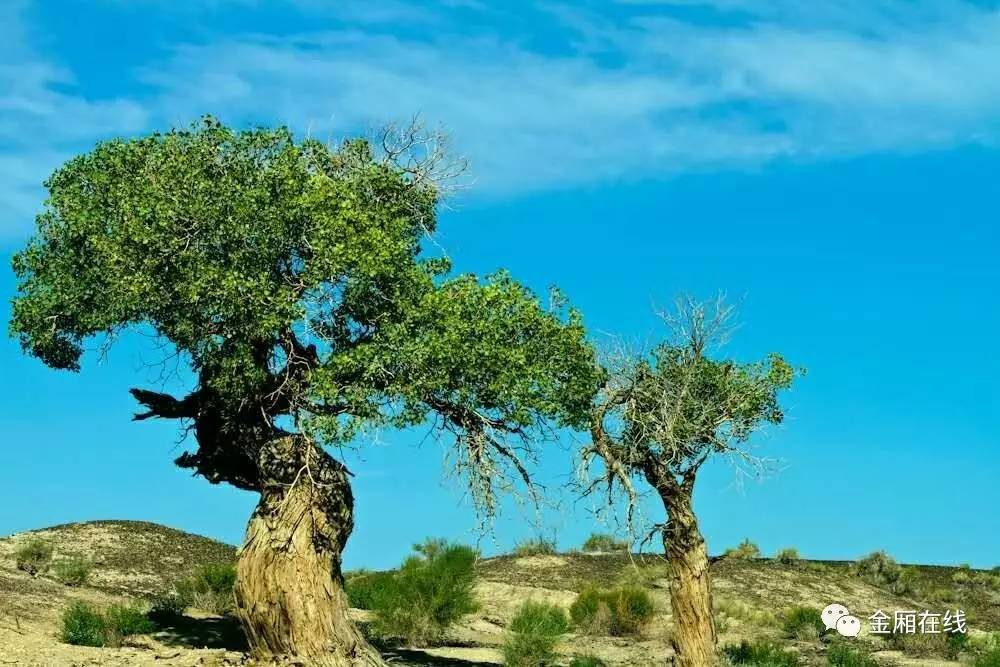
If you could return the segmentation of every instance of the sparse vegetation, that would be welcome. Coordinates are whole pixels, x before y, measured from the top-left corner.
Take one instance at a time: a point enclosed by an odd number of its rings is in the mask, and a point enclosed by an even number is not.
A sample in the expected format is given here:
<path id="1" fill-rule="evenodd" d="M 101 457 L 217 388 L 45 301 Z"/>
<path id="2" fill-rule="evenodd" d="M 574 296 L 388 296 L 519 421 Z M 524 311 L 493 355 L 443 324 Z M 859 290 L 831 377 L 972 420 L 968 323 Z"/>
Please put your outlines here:
<path id="1" fill-rule="evenodd" d="M 818 638 L 824 631 L 825 627 L 820 611 L 810 607 L 796 606 L 785 611 L 782 621 L 783 630 L 791 638 L 803 640 L 810 640 Z"/>
<path id="2" fill-rule="evenodd" d="M 605 662 L 595 656 L 580 656 L 578 657 L 574 657 L 571 661 L 569 667 L 607 667 Z"/>
<path id="3" fill-rule="evenodd" d="M 742 622 L 762 627 L 772 626 L 778 623 L 775 614 L 768 610 L 763 610 L 752 606 L 744 601 L 722 596 L 715 596 L 713 603 L 717 621 L 721 618 L 738 620 Z"/>
<path id="4" fill-rule="evenodd" d="M 761 554 L 760 550 L 757 545 L 752 542 L 747 538 L 736 547 L 732 547 L 726 550 L 723 555 L 725 558 L 741 560 L 746 560 L 759 558 Z"/>
<path id="5" fill-rule="evenodd" d="M 797 667 L 800 663 L 798 656 L 793 652 L 784 649 L 779 645 L 770 641 L 760 640 L 751 642 L 745 640 L 738 645 L 730 645 L 723 648 L 723 655 L 734 665 L 744 665 L 754 667 Z"/>
<path id="6" fill-rule="evenodd" d="M 175 593 L 159 594 L 150 601 L 150 609 L 147 615 L 152 622 L 158 625 L 164 625 L 174 622 L 185 614 L 187 605 L 184 599 L 179 595 Z"/>
<path id="7" fill-rule="evenodd" d="M 373 627 L 376 633 L 386 638 L 399 638 L 412 645 L 428 645 L 439 641 L 445 630 L 466 614 L 474 612 L 478 607 L 474 595 L 476 577 L 475 564 L 479 554 L 469 546 L 446 543 L 440 540 L 430 540 L 414 547 L 417 554 L 408 558 L 397 572 L 377 579 L 377 588 L 369 589 L 367 602 L 371 603 L 376 619 Z"/>
<path id="8" fill-rule="evenodd" d="M 867 653 L 860 649 L 839 641 L 831 644 L 827 652 L 827 664 L 831 667 L 879 667 L 879 663 Z"/>
<path id="9" fill-rule="evenodd" d="M 565 612 L 559 607 L 545 603 L 529 601 L 523 604 L 511 622 L 507 638 L 502 649 L 505 664 L 509 667 L 542 667 L 552 664 L 555 658 L 555 647 L 561 636 L 568 631 L 568 622 Z"/>
<path id="10" fill-rule="evenodd" d="M 570 608 L 570 616 L 575 627 L 586 633 L 596 635 L 627 636 L 639 635 L 652 618 L 655 608 L 651 596 L 644 590 L 634 587 L 627 587 L 605 590 L 592 587 L 581 592 Z"/>
<path id="11" fill-rule="evenodd" d="M 65 585 L 73 587 L 79 587 L 85 585 L 88 580 L 93 567 L 90 561 L 78 558 L 56 561 L 52 566 L 52 571 L 55 578 Z"/>
<path id="12" fill-rule="evenodd" d="M 969 640 L 968 635 L 964 633 L 894 633 L 883 637 L 892 648 L 912 657 L 934 657 L 955 660 L 966 647 Z"/>
<path id="13" fill-rule="evenodd" d="M 31 538 L 17 548 L 15 552 L 16 567 L 34 577 L 44 574 L 49 568 L 52 560 L 53 552 L 53 544 L 39 538 Z"/>
<path id="14" fill-rule="evenodd" d="M 794 565 L 798 563 L 800 559 L 799 552 L 794 548 L 785 548 L 778 551 L 775 556 L 776 561 L 784 565 Z"/>
<path id="15" fill-rule="evenodd" d="M 63 642 L 74 645 L 95 647 L 112 646 L 119 646 L 125 638 L 154 631 L 155 627 L 149 618 L 140 610 L 132 606 L 112 605 L 103 610 L 82 601 L 75 601 L 63 613 L 60 638 Z"/>
<path id="16" fill-rule="evenodd" d="M 65 643 L 80 646 L 100 647 L 105 645 L 105 623 L 100 611 L 88 603 L 78 601 L 73 603 L 64 611 L 61 623 L 60 640 Z"/>
<path id="17" fill-rule="evenodd" d="M 595 533 L 589 536 L 582 546 L 583 552 L 618 552 L 627 551 L 631 545 L 628 541 L 615 538 L 614 535 Z"/>
<path id="18" fill-rule="evenodd" d="M 555 541 L 540 537 L 524 540 L 516 545 L 513 554 L 518 557 L 523 557 L 543 555 L 553 555 L 557 553 L 557 547 Z"/>
<path id="19" fill-rule="evenodd" d="M 233 590 L 236 579 L 236 573 L 234 565 L 227 563 L 210 563 L 200 567 L 190 576 L 182 580 L 176 584 L 177 593 L 186 607 L 191 607 L 215 614 L 225 614 L 232 610 L 233 604 Z"/>
<path id="20" fill-rule="evenodd" d="M 904 569 L 890 556 L 884 551 L 876 551 L 857 561 L 853 567 L 854 574 L 871 584 L 891 591 L 898 594 L 906 593 L 913 583 L 913 574 L 904 576 Z"/>

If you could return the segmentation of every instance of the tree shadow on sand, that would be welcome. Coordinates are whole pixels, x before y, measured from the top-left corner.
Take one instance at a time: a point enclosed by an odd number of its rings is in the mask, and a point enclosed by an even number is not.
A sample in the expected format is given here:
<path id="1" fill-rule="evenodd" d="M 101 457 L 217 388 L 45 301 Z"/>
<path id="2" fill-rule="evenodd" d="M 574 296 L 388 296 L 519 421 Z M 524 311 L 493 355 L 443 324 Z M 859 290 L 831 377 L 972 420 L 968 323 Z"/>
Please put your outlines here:
<path id="1" fill-rule="evenodd" d="M 397 647 L 391 648 L 380 648 L 381 656 L 390 664 L 398 664 L 410 666 L 429 667 L 497 667 L 498 663 L 490 662 L 471 661 L 458 658 L 452 658 L 430 655 L 418 649 L 406 649 Z"/>
<path id="2" fill-rule="evenodd" d="M 218 617 L 195 618 L 188 616 L 180 616 L 159 622 L 159 629 L 154 635 L 156 639 L 165 644 L 172 647 L 223 649 L 244 652 L 248 650 L 248 644 L 244 632 L 237 619 L 228 616 Z"/>

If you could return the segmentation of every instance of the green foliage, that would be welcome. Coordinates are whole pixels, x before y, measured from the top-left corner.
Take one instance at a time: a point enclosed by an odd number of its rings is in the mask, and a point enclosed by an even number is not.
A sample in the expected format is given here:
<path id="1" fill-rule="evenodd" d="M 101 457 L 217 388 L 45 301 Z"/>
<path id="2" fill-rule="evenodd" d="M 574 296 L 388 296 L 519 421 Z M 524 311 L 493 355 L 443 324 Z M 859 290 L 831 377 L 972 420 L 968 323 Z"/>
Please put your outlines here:
<path id="1" fill-rule="evenodd" d="M 91 562 L 84 559 L 75 558 L 55 562 L 52 567 L 53 574 L 56 579 L 65 585 L 73 587 L 78 587 L 86 584 L 93 567 Z"/>
<path id="2" fill-rule="evenodd" d="M 148 618 L 155 624 L 160 625 L 164 625 L 172 623 L 183 617 L 187 607 L 185 600 L 179 595 L 175 593 L 166 593 L 154 597 L 150 602 L 150 609 L 147 613 Z"/>
<path id="3" fill-rule="evenodd" d="M 111 605 L 103 611 L 85 602 L 75 601 L 63 612 L 60 634 L 61 641 L 74 645 L 98 647 L 105 646 L 118 646 L 124 638 L 139 634 L 154 632 L 155 626 L 145 614 L 133 606 Z"/>
<path id="4" fill-rule="evenodd" d="M 414 547 L 417 554 L 408 558 L 391 578 L 380 579 L 378 592 L 370 598 L 375 617 L 374 630 L 383 637 L 397 637 L 412 645 L 426 645 L 439 641 L 446 630 L 464 615 L 474 612 L 478 607 L 474 594 L 476 578 L 475 565 L 479 554 L 469 546 L 453 544 L 440 540 L 429 540 Z"/>
<path id="5" fill-rule="evenodd" d="M 68 644 L 82 646 L 100 647 L 105 645 L 105 623 L 104 618 L 98 609 L 87 603 L 80 601 L 75 601 L 64 611 L 61 621 L 60 640 Z"/>
<path id="6" fill-rule="evenodd" d="M 559 607 L 543 603 L 528 601 L 523 604 L 512 620 L 502 651 L 505 665 L 509 667 L 542 667 L 552 664 L 555 658 L 555 647 L 561 636 L 568 631 L 568 623 L 565 612 Z"/>
<path id="7" fill-rule="evenodd" d="M 727 549 L 723 555 L 725 558 L 739 560 L 749 560 L 761 557 L 760 549 L 752 542 L 747 538 L 737 546 Z"/>
<path id="8" fill-rule="evenodd" d="M 105 636 L 107 645 L 118 645 L 122 639 L 130 636 L 150 633 L 156 630 L 156 626 L 147 616 L 144 612 L 132 606 L 111 605 L 104 610 Z"/>
<path id="9" fill-rule="evenodd" d="M 630 543 L 625 540 L 620 540 L 611 535 L 607 534 L 593 533 L 587 538 L 581 549 L 586 552 L 618 552 L 627 551 L 630 547 Z"/>
<path id="10" fill-rule="evenodd" d="M 797 606 L 786 610 L 783 616 L 782 628 L 789 637 L 802 640 L 809 640 L 818 638 L 824 632 L 825 628 L 821 612 L 811 607 Z"/>
<path id="11" fill-rule="evenodd" d="M 961 633 L 894 633 L 882 637 L 893 649 L 900 651 L 909 656 L 918 657 L 937 657 L 955 661 L 966 647 L 969 641 L 968 635 Z"/>
<path id="12" fill-rule="evenodd" d="M 178 596 L 186 607 L 193 607 L 214 614 L 224 614 L 230 612 L 233 606 L 233 590 L 236 579 L 235 565 L 228 563 L 215 563 L 202 565 L 190 576 L 178 582 L 175 586 Z"/>
<path id="13" fill-rule="evenodd" d="M 32 538 L 18 546 L 15 551 L 16 567 L 32 576 L 37 576 L 46 572 L 49 568 L 52 560 L 53 550 L 52 544 L 39 538 Z"/>
<path id="14" fill-rule="evenodd" d="M 607 667 L 606 663 L 597 657 L 590 655 L 585 656 L 578 656 L 573 658 L 568 667 Z"/>
<path id="15" fill-rule="evenodd" d="M 455 463 L 468 477 L 478 509 L 490 514 L 509 474 L 520 477 L 513 451 L 492 437 L 493 433 L 518 434 L 529 449 L 536 441 L 530 434 L 544 424 L 585 428 L 601 374 L 580 317 L 557 293 L 548 305 L 502 271 L 483 279 L 473 275 L 448 276 L 449 261 L 424 255 L 422 246 L 436 225 L 437 190 L 432 182 L 380 155 L 366 140 L 351 140 L 333 148 L 315 140 L 296 141 L 287 128 L 235 131 L 210 118 L 189 129 L 105 142 L 63 164 L 45 183 L 49 193 L 32 239 L 12 260 L 18 283 L 9 329 L 26 351 L 54 368 L 78 370 L 86 341 L 140 327 L 165 339 L 197 372 L 200 404 L 209 403 L 221 425 L 243 434 L 241 415 L 264 415 L 264 422 L 295 423 L 321 445 L 344 444 L 367 427 L 420 425 L 435 417 L 456 436 Z M 198 458 L 180 457 L 179 464 L 196 468 Z"/>
<path id="16" fill-rule="evenodd" d="M 723 648 L 723 653 L 733 665 L 746 665 L 752 667 L 797 667 L 800 663 L 798 656 L 793 652 L 782 649 L 779 645 L 769 641 L 761 640 L 751 642 L 744 640 L 738 645 L 730 645 Z"/>
<path id="17" fill-rule="evenodd" d="M 382 599 L 386 595 L 391 593 L 395 584 L 395 571 L 379 572 L 360 571 L 346 576 L 345 588 L 350 606 L 359 609 L 374 610 L 378 605 L 377 600 Z"/>
<path id="18" fill-rule="evenodd" d="M 557 552 L 557 546 L 554 540 L 549 540 L 542 537 L 538 537 L 523 541 L 517 544 L 513 552 L 515 556 L 520 557 L 543 555 L 555 555 Z"/>
<path id="19" fill-rule="evenodd" d="M 645 590 L 635 587 L 624 587 L 606 590 L 591 587 L 581 592 L 570 606 L 570 617 L 577 628 L 584 632 L 597 635 L 626 636 L 638 636 L 654 616 L 655 608 L 652 598 Z"/>
<path id="20" fill-rule="evenodd" d="M 904 574 L 903 568 L 891 557 L 884 551 L 876 551 L 857 561 L 852 568 L 855 575 L 876 586 L 888 589 L 898 593 L 906 592 L 905 588 L 909 583 Z"/>
<path id="21" fill-rule="evenodd" d="M 975 655 L 972 661 L 972 667 L 1000 667 L 1000 646 L 999 646 Z"/>
<path id="22" fill-rule="evenodd" d="M 735 619 L 748 624 L 761 627 L 767 627 L 775 625 L 778 621 L 771 611 L 758 609 L 740 600 L 717 595 L 713 599 L 713 611 L 718 626 L 720 619 L 728 628 L 728 619 Z"/>
<path id="23" fill-rule="evenodd" d="M 798 551 L 794 548 L 785 548 L 778 551 L 775 556 L 776 561 L 784 565 L 796 565 L 800 560 L 800 556 Z"/>
<path id="24" fill-rule="evenodd" d="M 831 667 L 879 667 L 879 663 L 867 653 L 844 642 L 837 641 L 831 644 L 827 652 L 827 664 Z"/>

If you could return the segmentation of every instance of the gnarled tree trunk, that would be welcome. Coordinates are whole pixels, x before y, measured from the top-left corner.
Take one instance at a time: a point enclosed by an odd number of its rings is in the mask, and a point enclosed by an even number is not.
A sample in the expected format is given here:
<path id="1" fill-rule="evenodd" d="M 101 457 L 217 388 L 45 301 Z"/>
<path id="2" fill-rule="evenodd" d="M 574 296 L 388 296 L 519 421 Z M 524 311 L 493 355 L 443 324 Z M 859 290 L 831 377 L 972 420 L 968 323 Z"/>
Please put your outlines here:
<path id="1" fill-rule="evenodd" d="M 256 455 L 260 476 L 260 501 L 249 523 L 237 565 L 236 608 L 255 656 L 264 659 L 291 657 L 305 664 L 326 667 L 365 667 L 385 665 L 378 652 L 368 644 L 348 616 L 348 605 L 341 572 L 341 553 L 353 528 L 353 500 L 346 468 L 315 445 L 298 436 L 288 435 L 267 442 Z"/>
<path id="2" fill-rule="evenodd" d="M 711 667 L 716 664 L 716 632 L 714 624 L 711 586 L 707 550 L 692 507 L 691 492 L 687 485 L 672 484 L 667 488 L 660 487 L 661 496 L 668 514 L 668 519 L 663 536 L 665 546 L 673 620 L 673 631 L 671 642 L 675 652 L 674 664 L 678 667 Z"/>

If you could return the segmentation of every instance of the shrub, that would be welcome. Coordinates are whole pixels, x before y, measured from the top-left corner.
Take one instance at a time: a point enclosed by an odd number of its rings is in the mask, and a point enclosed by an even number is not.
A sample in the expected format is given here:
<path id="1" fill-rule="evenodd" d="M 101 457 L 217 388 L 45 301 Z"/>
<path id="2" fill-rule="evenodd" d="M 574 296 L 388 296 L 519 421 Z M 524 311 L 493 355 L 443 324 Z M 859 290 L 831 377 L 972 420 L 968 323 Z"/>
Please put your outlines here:
<path id="1" fill-rule="evenodd" d="M 112 646 L 120 645 L 122 639 L 135 635 L 151 633 L 156 629 L 155 625 L 146 615 L 143 611 L 131 606 L 111 605 L 104 612 L 104 626 L 105 644 Z"/>
<path id="2" fill-rule="evenodd" d="M 777 552 L 775 558 L 780 563 L 786 565 L 795 565 L 800 559 L 799 552 L 794 548 L 785 548 Z"/>
<path id="3" fill-rule="evenodd" d="M 818 638 L 825 631 L 825 625 L 823 621 L 821 612 L 811 607 L 797 606 L 786 610 L 783 617 L 783 630 L 789 637 L 802 640 L 809 640 Z"/>
<path id="4" fill-rule="evenodd" d="M 630 548 L 630 543 L 624 540 L 620 540 L 611 535 L 595 533 L 590 535 L 584 543 L 582 549 L 586 552 L 617 552 L 626 551 Z"/>
<path id="5" fill-rule="evenodd" d="M 475 568 L 478 553 L 470 547 L 437 540 L 429 540 L 423 544 L 415 546 L 417 554 L 408 558 L 396 573 L 380 580 L 379 591 L 371 600 L 375 614 L 374 630 L 384 637 L 401 638 L 410 644 L 426 645 L 440 639 L 445 630 L 464 615 L 478 609 L 474 595 L 476 577 Z"/>
<path id="6" fill-rule="evenodd" d="M 799 663 L 798 656 L 794 653 L 783 649 L 778 645 L 772 642 L 761 640 L 751 642 L 744 640 L 738 645 L 730 645 L 723 648 L 723 653 L 733 665 L 746 665 L 756 667 L 797 667 Z"/>
<path id="7" fill-rule="evenodd" d="M 652 618 L 655 608 L 651 597 L 645 590 L 635 587 L 626 587 L 604 590 L 591 587 L 581 592 L 570 608 L 570 616 L 575 626 L 590 634 L 607 634 L 613 636 L 631 636 L 640 634 Z"/>
<path id="8" fill-rule="evenodd" d="M 92 567 L 91 562 L 81 559 L 69 559 L 54 563 L 52 567 L 53 573 L 56 579 L 65 585 L 73 587 L 77 587 L 85 585 L 89 577 Z"/>
<path id="9" fill-rule="evenodd" d="M 879 663 L 866 653 L 858 649 L 852 647 L 842 642 L 836 642 L 831 645 L 827 652 L 827 664 L 833 667 L 879 667 Z"/>
<path id="10" fill-rule="evenodd" d="M 607 667 L 605 662 L 595 656 L 589 655 L 583 656 L 574 657 L 570 662 L 569 667 Z"/>
<path id="11" fill-rule="evenodd" d="M 60 638 L 63 642 L 74 645 L 98 647 L 107 646 L 118 646 L 124 638 L 139 634 L 145 634 L 155 630 L 155 626 L 142 611 L 134 607 L 118 605 L 112 605 L 103 611 L 85 602 L 75 601 L 63 613 Z"/>
<path id="12" fill-rule="evenodd" d="M 998 647 L 975 656 L 972 663 L 972 667 L 1000 667 L 1000 647 Z"/>
<path id="13" fill-rule="evenodd" d="M 395 571 L 377 572 L 362 571 L 351 575 L 346 579 L 345 588 L 350 606 L 359 609 L 372 610 L 376 608 L 378 599 L 386 594 L 393 584 Z"/>
<path id="14" fill-rule="evenodd" d="M 183 616 L 186 610 L 187 605 L 180 595 L 173 593 L 169 593 L 155 596 L 150 603 L 150 609 L 146 616 L 154 623 L 160 625 L 168 624 L 174 622 Z"/>
<path id="15" fill-rule="evenodd" d="M 735 619 L 758 626 L 771 626 L 777 623 L 777 619 L 773 613 L 767 610 L 760 610 L 740 600 L 728 598 L 721 596 L 713 596 L 713 607 L 717 618 Z"/>
<path id="16" fill-rule="evenodd" d="M 514 556 L 521 557 L 543 555 L 553 555 L 557 553 L 557 548 L 554 540 L 547 540 L 539 536 L 538 538 L 530 539 L 517 544 L 514 550 Z"/>
<path id="17" fill-rule="evenodd" d="M 38 538 L 33 538 L 19 546 L 15 552 L 16 568 L 36 577 L 47 571 L 52 560 L 53 548 L 49 542 Z"/>
<path id="18" fill-rule="evenodd" d="M 938 657 L 953 660 L 957 659 L 959 655 L 966 647 L 969 640 L 968 635 L 961 633 L 941 633 L 937 634 L 921 633 L 912 634 L 902 633 L 894 633 L 884 637 L 891 647 L 913 657 Z"/>
<path id="19" fill-rule="evenodd" d="M 759 558 L 761 553 L 758 547 L 747 538 L 736 547 L 729 548 L 723 554 L 725 558 L 741 560 L 747 560 Z"/>
<path id="20" fill-rule="evenodd" d="M 876 551 L 861 559 L 854 564 L 853 571 L 855 575 L 876 586 L 892 589 L 903 577 L 903 568 L 884 551 Z"/>
<path id="21" fill-rule="evenodd" d="M 529 601 L 523 604 L 513 619 L 510 626 L 508 636 L 502 648 L 505 664 L 509 667 L 537 667 L 551 664 L 555 657 L 555 645 L 568 629 L 568 622 L 564 611 L 558 606 Z"/>
<path id="22" fill-rule="evenodd" d="M 60 640 L 65 643 L 80 646 L 100 647 L 105 645 L 105 624 L 103 616 L 96 608 L 82 601 L 75 601 L 64 611 L 61 622 Z"/>
<path id="23" fill-rule="evenodd" d="M 204 564 L 190 576 L 176 584 L 176 590 L 185 607 L 192 607 L 214 614 L 225 614 L 232 610 L 233 602 L 233 590 L 236 579 L 236 573 L 234 565 L 226 563 Z"/>
<path id="24" fill-rule="evenodd" d="M 952 574 L 951 579 L 952 583 L 961 586 L 969 586 L 972 582 L 972 577 L 968 571 L 963 569 L 959 569 Z"/>

